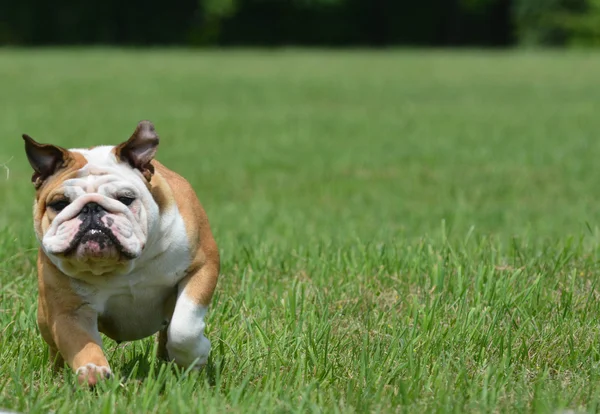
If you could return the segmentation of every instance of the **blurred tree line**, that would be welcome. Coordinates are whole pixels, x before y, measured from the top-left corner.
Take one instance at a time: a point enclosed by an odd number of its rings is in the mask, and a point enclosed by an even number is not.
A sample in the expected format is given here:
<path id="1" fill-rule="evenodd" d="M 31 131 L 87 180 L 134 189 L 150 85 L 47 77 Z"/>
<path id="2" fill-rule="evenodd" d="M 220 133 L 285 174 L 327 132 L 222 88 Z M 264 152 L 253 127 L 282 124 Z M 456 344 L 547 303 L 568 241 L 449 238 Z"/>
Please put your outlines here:
<path id="1" fill-rule="evenodd" d="M 29 45 L 74 44 L 161 45 L 233 45 L 272 46 L 283 45 L 362 46 L 408 45 L 423 46 L 505 46 L 517 43 L 539 45 L 594 45 L 600 43 L 600 0 L 320 0 L 171 0 L 167 2 L 148 0 L 54 0 L 20 0 L 16 1 L 2 0 L 0 4 L 0 44 Z"/>

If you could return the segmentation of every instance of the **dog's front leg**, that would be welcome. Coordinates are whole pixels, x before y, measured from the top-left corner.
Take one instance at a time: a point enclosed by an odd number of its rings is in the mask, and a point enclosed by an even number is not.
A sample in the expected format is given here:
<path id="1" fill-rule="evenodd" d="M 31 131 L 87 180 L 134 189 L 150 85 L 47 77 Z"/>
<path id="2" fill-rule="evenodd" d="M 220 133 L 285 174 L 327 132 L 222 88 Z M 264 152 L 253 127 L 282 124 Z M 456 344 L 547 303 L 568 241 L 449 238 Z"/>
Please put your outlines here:
<path id="1" fill-rule="evenodd" d="M 166 331 L 166 349 L 169 359 L 173 360 L 180 366 L 198 369 L 206 364 L 211 347 L 211 343 L 206 337 L 204 333 L 206 325 L 204 319 L 216 285 L 219 269 L 218 256 L 214 260 L 209 259 L 200 269 L 192 272 L 180 282 L 175 307 L 171 321 Z M 164 331 L 162 335 L 164 341 Z"/>
<path id="2" fill-rule="evenodd" d="M 101 379 L 111 377 L 111 371 L 107 360 L 102 349 L 102 343 L 97 327 L 97 314 L 86 305 L 75 310 L 56 312 L 49 323 L 54 341 L 59 352 L 70 367 L 76 372 L 79 383 L 94 386 Z"/>
<path id="3" fill-rule="evenodd" d="M 86 306 L 84 306 L 74 311 L 57 314 L 51 325 L 54 339 L 59 352 L 70 367 L 76 372 L 79 383 L 94 386 L 98 380 L 111 377 L 111 369 L 102 349 L 102 343 L 97 327 L 97 314 Z"/>
<path id="4" fill-rule="evenodd" d="M 71 280 L 57 269 L 43 254 L 38 257 L 38 280 L 39 294 L 38 323 L 43 339 L 49 344 L 51 357 L 57 361 L 63 360 L 76 372 L 79 383 L 94 386 L 100 379 L 110 377 L 111 371 L 107 360 L 102 349 L 102 342 L 98 329 L 98 316 L 96 311 L 74 290 Z"/>

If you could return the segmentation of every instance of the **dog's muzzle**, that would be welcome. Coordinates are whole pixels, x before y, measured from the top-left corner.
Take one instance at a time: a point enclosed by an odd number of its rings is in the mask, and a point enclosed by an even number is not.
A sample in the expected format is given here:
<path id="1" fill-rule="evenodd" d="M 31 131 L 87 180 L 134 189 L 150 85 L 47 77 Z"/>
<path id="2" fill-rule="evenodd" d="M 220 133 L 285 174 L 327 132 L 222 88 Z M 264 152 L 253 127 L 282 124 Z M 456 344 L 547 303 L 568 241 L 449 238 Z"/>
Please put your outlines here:
<path id="1" fill-rule="evenodd" d="M 101 205 L 95 202 L 90 202 L 81 209 L 79 216 L 81 223 L 78 231 L 71 241 L 70 245 L 65 254 L 69 254 L 77 250 L 78 247 L 93 244 L 95 252 L 99 255 L 108 248 L 113 247 L 117 249 L 120 253 L 127 257 L 131 256 L 124 248 L 118 239 L 102 220 L 108 213 Z M 112 220 L 109 217 L 104 220 Z"/>

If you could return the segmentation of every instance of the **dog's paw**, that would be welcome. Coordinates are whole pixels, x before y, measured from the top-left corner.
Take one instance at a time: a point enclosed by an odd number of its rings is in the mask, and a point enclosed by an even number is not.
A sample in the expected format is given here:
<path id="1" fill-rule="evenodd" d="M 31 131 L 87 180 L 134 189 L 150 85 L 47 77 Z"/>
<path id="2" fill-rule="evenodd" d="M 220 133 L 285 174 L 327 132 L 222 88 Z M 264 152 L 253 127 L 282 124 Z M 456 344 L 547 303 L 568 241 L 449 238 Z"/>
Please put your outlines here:
<path id="1" fill-rule="evenodd" d="M 207 308 L 192 301 L 184 293 L 179 296 L 167 333 L 167 340 L 166 347 L 169 359 L 173 361 L 182 367 L 186 368 L 191 367 L 195 369 L 201 369 L 207 362 L 211 347 L 210 341 L 206 338 L 204 334 L 206 326 L 204 320 Z"/>
<path id="2" fill-rule="evenodd" d="M 100 380 L 109 378 L 112 376 L 112 372 L 108 366 L 98 366 L 92 363 L 90 363 L 78 368 L 76 371 L 77 378 L 80 385 L 87 385 L 91 387 L 95 386 Z"/>
<path id="3" fill-rule="evenodd" d="M 175 340 L 177 339 L 168 341 L 166 346 L 169 358 L 178 365 L 185 368 L 191 367 L 196 370 L 201 369 L 207 362 L 211 347 L 210 341 L 203 335 L 192 340 L 188 337 L 186 341 Z"/>

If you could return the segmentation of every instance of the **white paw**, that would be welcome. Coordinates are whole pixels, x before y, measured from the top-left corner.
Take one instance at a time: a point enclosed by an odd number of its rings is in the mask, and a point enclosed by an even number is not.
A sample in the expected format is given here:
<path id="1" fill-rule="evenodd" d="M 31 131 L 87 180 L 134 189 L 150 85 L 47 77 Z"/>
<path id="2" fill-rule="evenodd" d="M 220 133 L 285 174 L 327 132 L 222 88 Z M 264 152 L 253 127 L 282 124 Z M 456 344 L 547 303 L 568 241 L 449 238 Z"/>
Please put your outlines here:
<path id="1" fill-rule="evenodd" d="M 169 358 L 179 365 L 185 368 L 191 367 L 194 369 L 201 369 L 207 362 L 211 347 L 211 342 L 203 335 L 197 338 L 187 338 L 183 341 L 175 340 L 169 340 L 166 345 Z"/>
<path id="2" fill-rule="evenodd" d="M 204 336 L 205 326 L 204 318 L 206 313 L 206 307 L 195 303 L 186 297 L 185 293 L 181 293 L 178 297 L 172 319 L 167 332 L 167 342 L 166 346 L 169 358 L 181 366 L 186 368 L 191 367 L 195 369 L 199 369 L 207 363 L 208 357 L 211 347 L 211 342 Z"/>
<path id="3" fill-rule="evenodd" d="M 95 386 L 99 380 L 111 378 L 112 372 L 108 366 L 98 366 L 94 364 L 90 363 L 80 367 L 76 371 L 77 379 L 80 384 L 86 384 L 89 386 Z"/>

